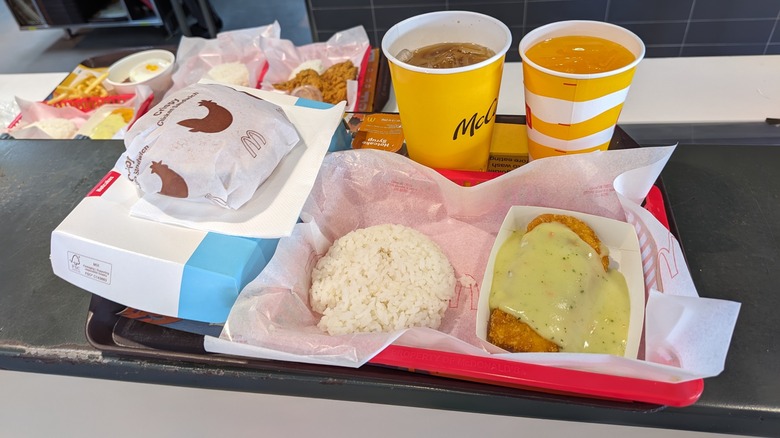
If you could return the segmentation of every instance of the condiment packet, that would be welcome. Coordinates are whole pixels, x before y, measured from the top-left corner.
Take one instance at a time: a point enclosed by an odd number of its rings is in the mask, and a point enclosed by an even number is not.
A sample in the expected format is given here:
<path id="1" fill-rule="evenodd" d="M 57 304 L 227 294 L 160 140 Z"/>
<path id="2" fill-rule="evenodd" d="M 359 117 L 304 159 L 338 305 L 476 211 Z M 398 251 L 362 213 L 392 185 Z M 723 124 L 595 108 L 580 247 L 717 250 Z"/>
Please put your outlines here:
<path id="1" fill-rule="evenodd" d="M 537 160 L 495 179 L 473 187 L 459 187 L 436 172 L 399 155 L 368 149 L 336 153 L 326 156 L 317 182 L 300 216 L 307 222 L 296 225 L 292 237 L 281 239 L 274 257 L 262 273 L 240 293 L 220 338 L 205 338 L 207 351 L 270 359 L 360 367 L 389 344 L 429 349 L 529 363 L 668 382 L 678 382 L 717 375 L 723 368 L 740 303 L 698 297 L 677 239 L 640 205 L 675 148 L 661 147 L 607 151 Z M 484 350 L 475 333 L 478 296 L 485 292 L 479 289 L 493 241 L 510 206 L 525 205 L 565 209 L 625 221 L 636 228 L 642 250 L 645 287 L 648 295 L 644 360 L 597 354 L 523 353 L 491 354 Z M 456 271 L 456 291 L 439 330 L 417 328 L 391 333 L 329 336 L 317 328 L 318 317 L 308 306 L 308 291 L 312 267 L 334 240 L 352 230 L 382 223 L 396 223 L 416 228 L 438 243 Z"/>

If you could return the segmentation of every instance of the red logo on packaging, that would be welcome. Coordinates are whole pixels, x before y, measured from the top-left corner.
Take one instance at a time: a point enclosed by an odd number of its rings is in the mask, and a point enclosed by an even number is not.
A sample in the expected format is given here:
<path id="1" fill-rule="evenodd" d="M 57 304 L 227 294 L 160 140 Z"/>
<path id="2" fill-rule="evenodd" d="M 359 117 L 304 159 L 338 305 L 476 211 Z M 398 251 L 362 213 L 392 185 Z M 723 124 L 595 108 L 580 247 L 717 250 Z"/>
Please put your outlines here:
<path id="1" fill-rule="evenodd" d="M 113 171 L 108 172 L 96 186 L 94 186 L 87 196 L 89 197 L 96 196 L 100 196 L 107 191 L 110 186 L 121 176 L 119 172 Z"/>

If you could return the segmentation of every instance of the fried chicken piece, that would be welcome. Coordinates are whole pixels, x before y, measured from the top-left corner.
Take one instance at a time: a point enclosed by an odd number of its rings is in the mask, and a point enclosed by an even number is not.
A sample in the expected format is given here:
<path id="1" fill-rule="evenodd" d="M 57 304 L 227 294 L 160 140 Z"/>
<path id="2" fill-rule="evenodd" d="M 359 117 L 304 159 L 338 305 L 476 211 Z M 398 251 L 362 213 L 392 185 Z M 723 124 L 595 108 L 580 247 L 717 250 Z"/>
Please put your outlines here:
<path id="1" fill-rule="evenodd" d="M 596 253 L 602 256 L 601 261 L 605 271 L 607 271 L 609 264 L 609 259 L 607 254 L 602 254 L 603 250 L 599 239 L 594 230 L 584 222 L 574 217 L 566 215 L 550 214 L 543 214 L 530 221 L 525 232 L 529 232 L 542 223 L 558 222 L 566 226 L 578 235 L 584 241 L 594 249 Z"/>
<path id="2" fill-rule="evenodd" d="M 353 80 L 357 78 L 358 68 L 353 65 L 351 61 L 348 60 L 343 62 L 333 65 L 326 70 L 322 75 L 322 79 L 327 85 L 335 82 L 344 82 L 348 80 Z"/>
<path id="3" fill-rule="evenodd" d="M 490 315 L 488 324 L 487 341 L 510 352 L 559 352 L 559 346 L 541 336 L 528 325 L 512 315 L 499 309 L 493 309 Z"/>
<path id="4" fill-rule="evenodd" d="M 277 83 L 273 84 L 273 87 L 279 90 L 290 92 L 299 87 L 306 85 L 311 85 L 321 90 L 323 89 L 323 81 L 319 74 L 314 69 L 303 69 L 295 77 L 285 82 Z"/>
<path id="5" fill-rule="evenodd" d="M 346 82 L 357 78 L 358 68 L 353 65 L 351 61 L 348 60 L 331 66 L 320 76 L 314 69 L 306 69 L 302 70 L 291 80 L 284 82 L 273 84 L 274 88 L 290 93 L 297 88 L 306 85 L 310 85 L 316 87 L 322 93 L 323 101 L 328 103 L 335 104 L 347 99 Z"/>
<path id="6" fill-rule="evenodd" d="M 346 86 L 347 80 L 353 80 L 357 78 L 358 68 L 353 65 L 351 61 L 349 60 L 333 65 L 326 70 L 321 76 L 322 82 L 322 86 L 321 90 L 323 95 L 323 101 L 329 103 L 334 104 L 347 99 L 347 95 Z"/>
<path id="7" fill-rule="evenodd" d="M 323 97 L 323 101 L 332 104 L 336 104 L 343 100 L 346 100 L 347 98 L 346 82 L 338 82 L 331 86 L 327 86 L 322 92 Z"/>

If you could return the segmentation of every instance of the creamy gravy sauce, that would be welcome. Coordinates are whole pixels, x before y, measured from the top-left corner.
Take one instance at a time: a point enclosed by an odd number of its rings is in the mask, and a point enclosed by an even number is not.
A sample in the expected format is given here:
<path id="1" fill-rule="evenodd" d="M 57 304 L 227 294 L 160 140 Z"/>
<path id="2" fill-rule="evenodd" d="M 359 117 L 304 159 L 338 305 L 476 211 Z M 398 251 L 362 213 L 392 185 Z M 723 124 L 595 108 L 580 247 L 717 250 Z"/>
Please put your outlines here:
<path id="1" fill-rule="evenodd" d="M 498 308 L 519 318 L 547 339 L 558 344 L 563 352 L 607 353 L 620 356 L 624 355 L 628 328 L 630 308 L 627 284 L 622 274 L 612 268 L 605 273 L 599 255 L 565 225 L 553 222 L 541 224 L 528 233 L 517 231 L 500 247 L 496 257 L 490 299 L 490 308 Z"/>

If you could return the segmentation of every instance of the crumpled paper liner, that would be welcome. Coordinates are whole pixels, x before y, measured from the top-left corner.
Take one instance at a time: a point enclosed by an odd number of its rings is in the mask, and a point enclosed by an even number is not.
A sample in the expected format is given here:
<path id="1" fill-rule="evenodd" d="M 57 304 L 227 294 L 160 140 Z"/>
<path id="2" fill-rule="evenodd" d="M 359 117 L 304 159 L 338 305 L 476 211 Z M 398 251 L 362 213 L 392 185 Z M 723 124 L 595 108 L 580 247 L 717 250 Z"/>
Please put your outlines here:
<path id="1" fill-rule="evenodd" d="M 698 297 L 676 238 L 640 205 L 675 148 L 663 147 L 609 151 L 536 160 L 496 179 L 470 188 L 456 186 L 433 170 L 395 154 L 371 150 L 359 150 L 330 154 L 325 160 L 317 181 L 292 236 L 281 240 L 275 255 L 264 271 L 242 291 L 219 338 L 206 337 L 205 346 L 208 351 L 269 359 L 359 367 L 389 344 L 401 345 L 652 380 L 676 382 L 717 375 L 722 371 L 740 303 Z M 490 355 L 481 346 L 475 332 L 477 302 L 479 289 L 494 238 L 511 205 L 530 205 L 566 209 L 627 221 L 636 227 L 643 251 L 643 267 L 648 295 L 644 360 L 594 354 L 569 355 L 513 353 Z M 438 243 L 456 270 L 456 292 L 439 330 L 416 328 L 393 333 L 329 336 L 315 327 L 319 317 L 307 306 L 311 269 L 333 240 L 356 228 L 389 222 L 401 224 L 420 230 Z"/>
<path id="2" fill-rule="evenodd" d="M 281 32 L 280 25 L 275 21 L 268 25 L 231 31 L 221 32 L 213 39 L 206 39 L 198 37 L 182 37 L 176 52 L 175 70 L 172 76 L 173 86 L 165 93 L 165 98 L 182 88 L 197 83 L 206 76 L 210 69 L 221 64 L 236 62 L 244 64 L 249 72 L 250 88 L 258 88 L 259 82 L 267 66 L 267 59 L 261 48 L 260 41 L 266 38 L 278 39 Z"/>
<path id="3" fill-rule="evenodd" d="M 50 135 L 42 129 L 38 128 L 35 123 L 46 119 L 59 118 L 71 120 L 75 125 L 78 131 L 90 116 L 89 114 L 73 107 L 56 107 L 40 102 L 35 102 L 16 97 L 16 101 L 20 109 L 20 118 L 18 123 L 8 130 L 8 133 L 15 138 L 20 139 L 53 139 Z"/>

